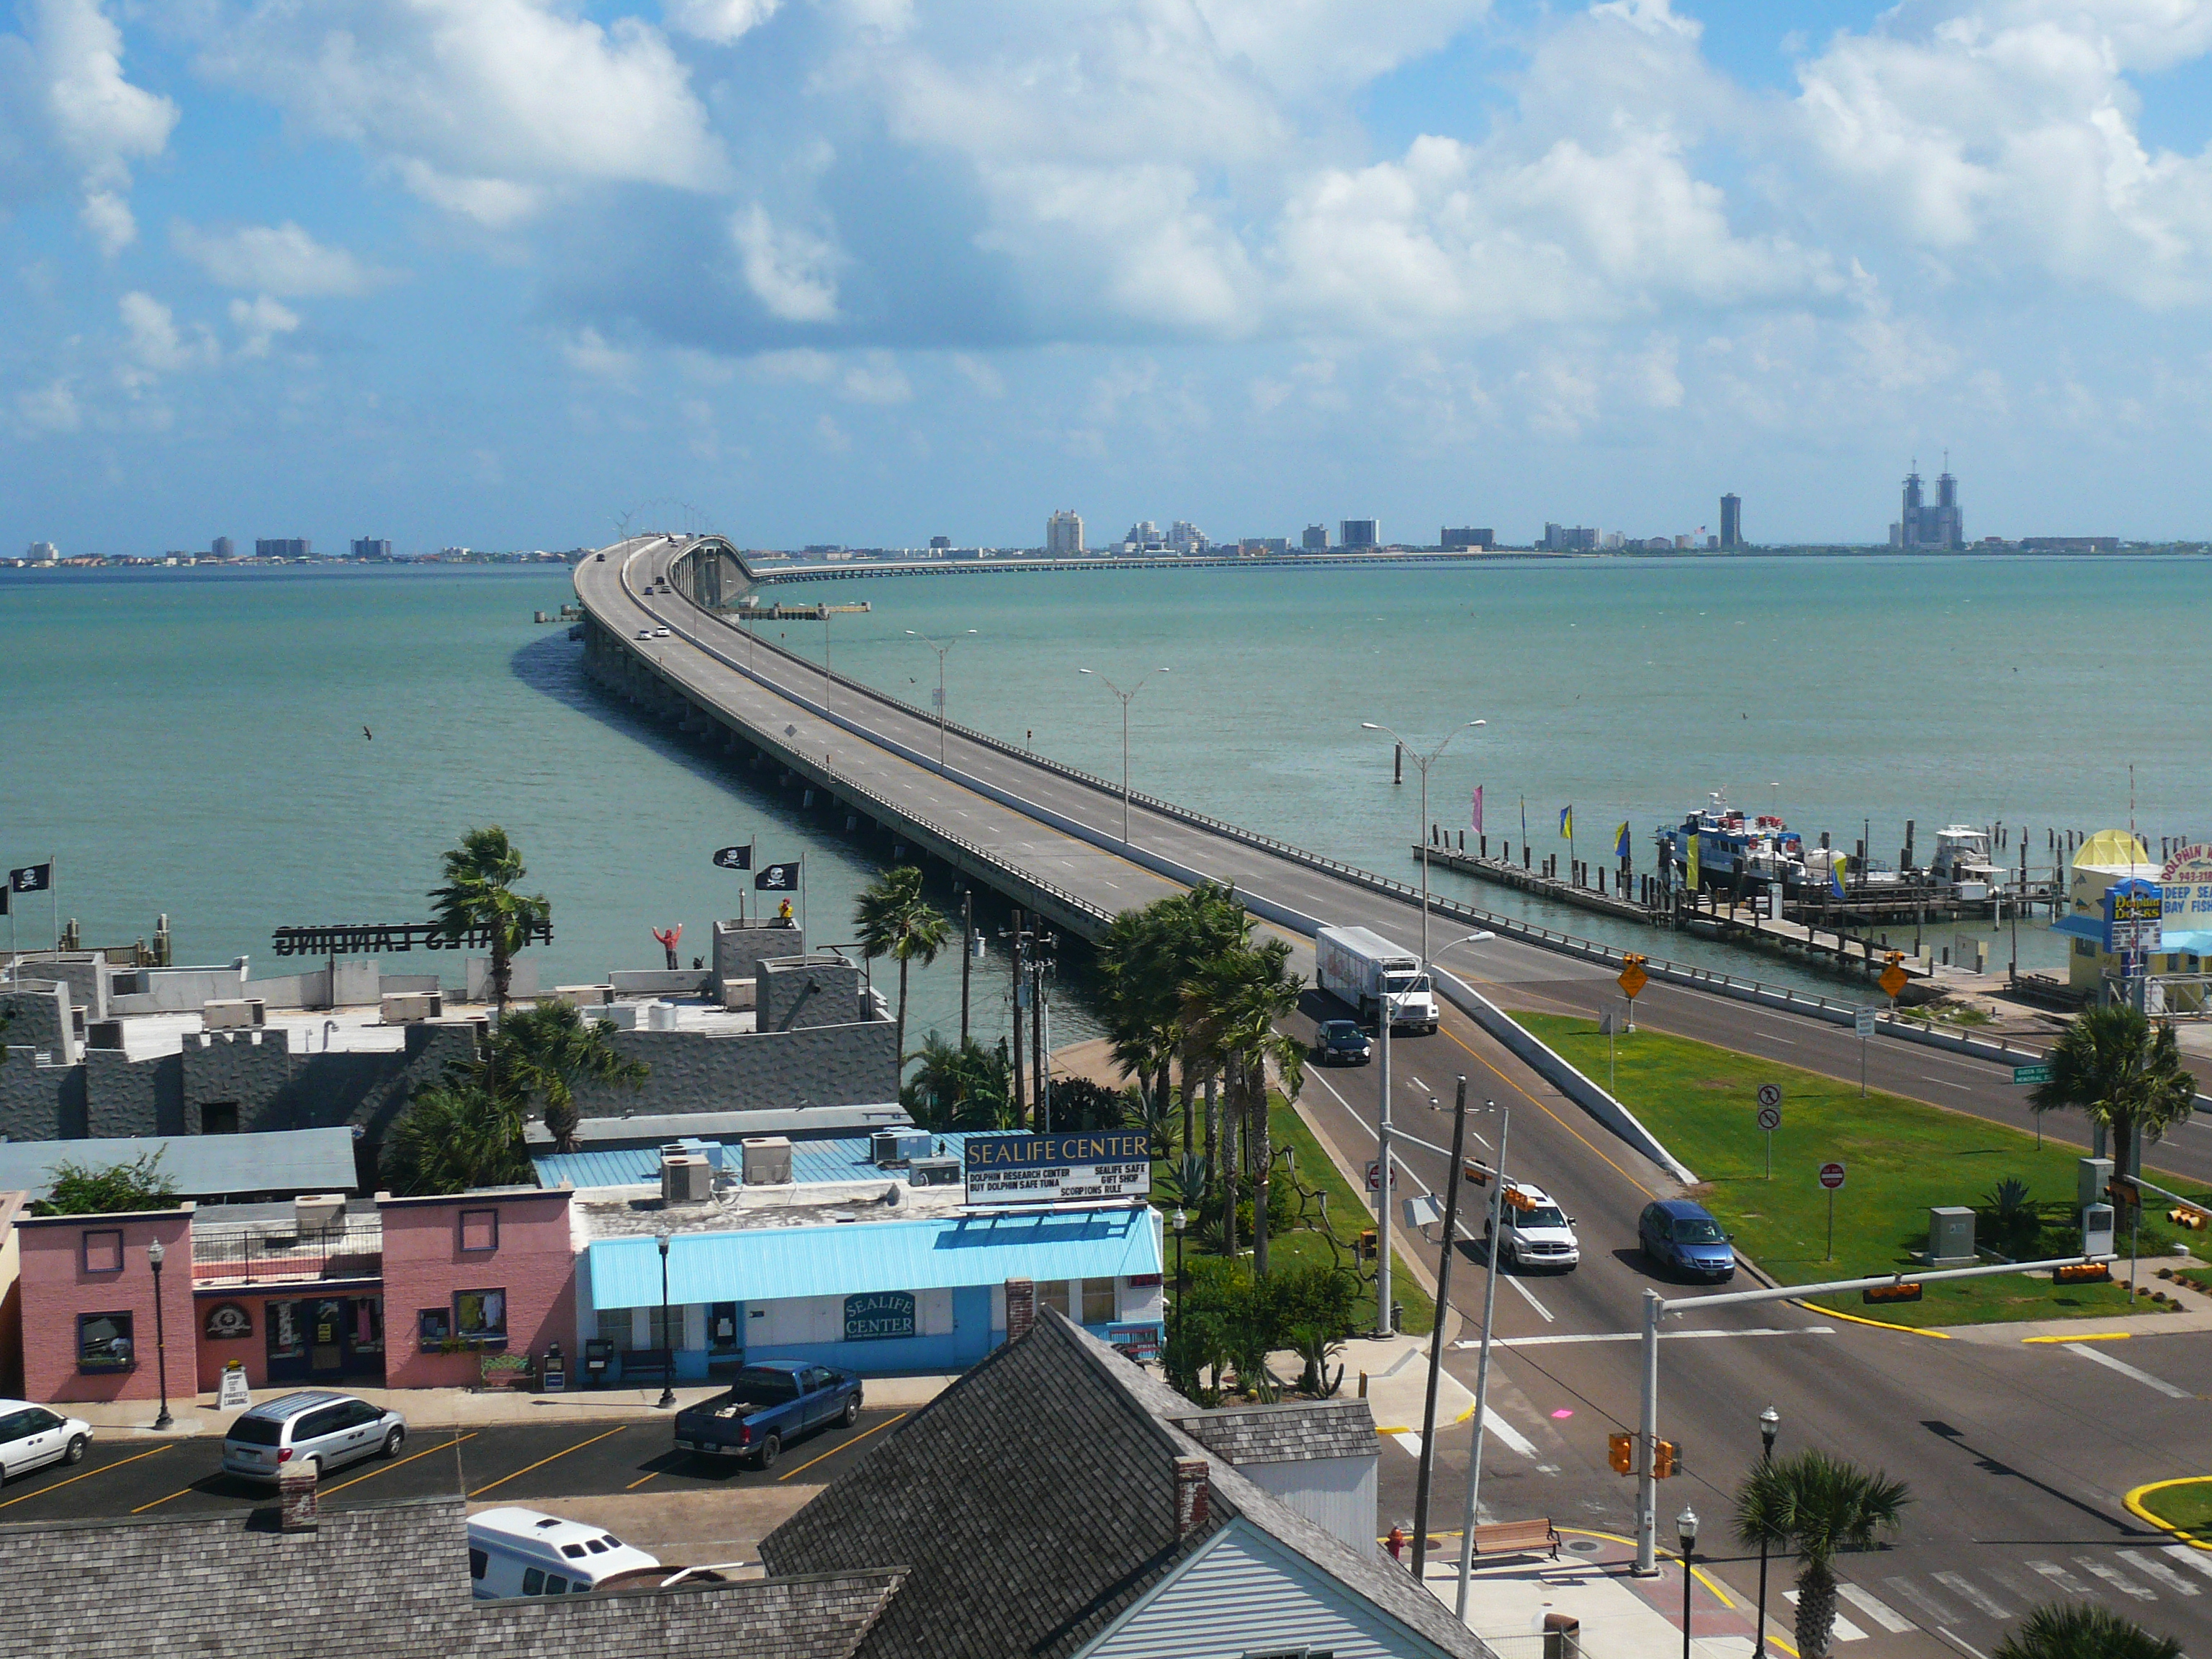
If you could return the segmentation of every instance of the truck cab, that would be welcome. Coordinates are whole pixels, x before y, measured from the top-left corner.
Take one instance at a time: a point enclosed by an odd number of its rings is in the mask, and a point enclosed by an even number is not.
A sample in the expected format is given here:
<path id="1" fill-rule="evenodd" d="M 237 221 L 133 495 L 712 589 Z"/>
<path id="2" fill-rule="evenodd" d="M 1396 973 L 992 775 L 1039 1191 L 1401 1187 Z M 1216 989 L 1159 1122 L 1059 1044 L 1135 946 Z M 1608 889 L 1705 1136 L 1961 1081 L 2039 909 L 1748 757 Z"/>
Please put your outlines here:
<path id="1" fill-rule="evenodd" d="M 1438 1030 L 1439 1016 L 1431 975 L 1424 970 L 1418 955 L 1364 927 L 1331 926 L 1320 928 L 1316 939 L 1316 987 L 1351 1006 L 1363 1021 L 1381 1022 L 1387 1013 L 1391 1030 L 1431 1033 Z"/>
<path id="2" fill-rule="evenodd" d="M 1546 1191 L 1528 1182 L 1508 1180 L 1499 1207 L 1500 1235 L 1494 1248 L 1494 1259 L 1520 1269 L 1547 1268 L 1571 1272 L 1579 1263 L 1579 1242 L 1571 1221 Z M 1490 1223 L 1485 1218 L 1485 1240 L 1490 1239 Z"/>

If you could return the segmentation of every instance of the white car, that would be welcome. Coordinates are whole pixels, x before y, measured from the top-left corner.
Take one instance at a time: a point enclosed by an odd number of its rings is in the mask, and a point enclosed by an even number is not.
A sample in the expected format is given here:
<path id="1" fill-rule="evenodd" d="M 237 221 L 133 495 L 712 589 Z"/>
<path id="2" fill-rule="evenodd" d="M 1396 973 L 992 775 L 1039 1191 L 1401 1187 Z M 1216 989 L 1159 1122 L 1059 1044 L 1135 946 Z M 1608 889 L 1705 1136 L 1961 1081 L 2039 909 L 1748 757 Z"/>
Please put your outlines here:
<path id="1" fill-rule="evenodd" d="M 47 1407 L 25 1401 L 0 1399 L 0 1480 L 10 1480 L 49 1463 L 75 1464 L 82 1461 L 94 1431 L 85 1420 L 63 1417 Z"/>
<path id="2" fill-rule="evenodd" d="M 636 631 L 635 637 L 638 640 L 647 640 L 653 636 L 651 629 L 641 629 Z"/>
<path id="3" fill-rule="evenodd" d="M 672 637 L 672 629 L 666 626 L 659 626 L 653 630 L 653 635 L 657 638 L 662 638 Z"/>
<path id="4" fill-rule="evenodd" d="M 1508 1180 L 1500 1208 L 1502 1237 L 1497 1252 L 1498 1259 L 1517 1268 L 1552 1268 L 1571 1271 L 1579 1262 L 1579 1243 L 1571 1221 L 1546 1192 L 1528 1182 Z M 1485 1218 L 1485 1237 L 1489 1237 L 1489 1221 Z"/>

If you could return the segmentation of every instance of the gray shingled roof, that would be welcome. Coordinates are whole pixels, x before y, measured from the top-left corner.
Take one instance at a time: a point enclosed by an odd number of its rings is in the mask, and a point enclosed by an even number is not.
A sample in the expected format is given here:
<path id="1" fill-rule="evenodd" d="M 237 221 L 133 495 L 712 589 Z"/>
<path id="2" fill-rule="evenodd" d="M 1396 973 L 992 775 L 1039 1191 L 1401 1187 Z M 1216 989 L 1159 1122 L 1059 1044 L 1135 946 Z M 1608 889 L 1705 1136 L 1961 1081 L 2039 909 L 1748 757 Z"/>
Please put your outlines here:
<path id="1" fill-rule="evenodd" d="M 1191 1413 L 1170 1419 L 1211 1451 L 1237 1466 L 1302 1461 L 1378 1455 L 1380 1443 L 1366 1400 L 1353 1399 L 1297 1402 Z"/>
<path id="2" fill-rule="evenodd" d="M 1001 1346 L 762 1543 L 763 1559 L 777 1573 L 840 1571 L 896 1562 L 911 1570 L 907 1583 L 858 1650 L 861 1659 L 1058 1659 L 1078 1652 L 1231 1519 L 1241 1516 L 1385 1614 L 1460 1659 L 1495 1659 L 1490 1650 L 1402 1570 L 1374 1550 L 1355 1550 L 1244 1479 L 1224 1460 L 1174 1425 L 1194 1413 L 1191 1403 L 1057 1313 L 1048 1310 L 1023 1340 Z M 1175 1537 L 1174 1462 L 1177 1457 L 1205 1457 L 1212 1488 L 1207 1526 L 1181 1543 Z"/>
<path id="3" fill-rule="evenodd" d="M 283 1534 L 270 1524 L 271 1510 L 173 1520 L 0 1528 L 0 1552 L 9 1563 L 7 1595 L 0 1597 L 0 1652 L 13 1659 L 421 1659 L 423 1655 L 507 1659 L 850 1659 L 903 1577 L 896 1569 L 592 1596 L 483 1603 L 471 1600 L 464 1504 L 452 1499 L 326 1512 L 318 1532 Z"/>

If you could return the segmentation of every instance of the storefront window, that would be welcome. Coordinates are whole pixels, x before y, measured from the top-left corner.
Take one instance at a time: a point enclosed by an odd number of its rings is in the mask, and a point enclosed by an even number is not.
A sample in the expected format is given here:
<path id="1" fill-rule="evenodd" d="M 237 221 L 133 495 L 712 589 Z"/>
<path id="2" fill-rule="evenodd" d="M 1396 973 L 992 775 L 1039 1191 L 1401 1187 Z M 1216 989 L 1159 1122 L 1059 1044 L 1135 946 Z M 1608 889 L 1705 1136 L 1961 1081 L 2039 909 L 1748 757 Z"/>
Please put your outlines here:
<path id="1" fill-rule="evenodd" d="M 453 1329 L 451 1310 L 443 1307 L 418 1310 L 418 1340 L 422 1346 L 428 1348 L 451 1340 Z"/>
<path id="2" fill-rule="evenodd" d="M 87 1313 L 78 1316 L 78 1370 L 82 1372 L 110 1372 L 134 1369 L 133 1316 L 131 1312 Z"/>
<path id="3" fill-rule="evenodd" d="M 738 1304 L 734 1303 L 720 1303 L 710 1305 L 708 1322 L 708 1342 L 710 1350 L 716 1352 L 732 1352 L 741 1347 L 738 1315 Z"/>
<path id="4" fill-rule="evenodd" d="M 1115 1280 L 1111 1278 L 1082 1279 L 1082 1304 L 1081 1322 L 1089 1325 L 1108 1324 L 1117 1317 Z"/>
<path id="5" fill-rule="evenodd" d="M 455 1296 L 455 1333 L 465 1340 L 478 1341 L 503 1340 L 507 1334 L 507 1315 L 504 1289 L 462 1291 Z"/>
<path id="6" fill-rule="evenodd" d="M 290 1359 L 303 1357 L 306 1350 L 300 1303 L 289 1301 L 271 1302 L 265 1304 L 266 1352 L 270 1359 Z"/>
<path id="7" fill-rule="evenodd" d="M 1066 1316 L 1070 1314 L 1067 1282 L 1060 1280 L 1040 1280 L 1035 1284 L 1035 1298 L 1036 1310 L 1040 1313 L 1048 1308 Z"/>
<path id="8" fill-rule="evenodd" d="M 657 1306 L 649 1309 L 649 1346 L 653 1350 L 672 1352 L 683 1346 L 684 1310 L 681 1307 L 661 1308 Z"/>
<path id="9" fill-rule="evenodd" d="M 596 1314 L 597 1335 L 600 1339 L 611 1343 L 617 1352 L 628 1352 L 633 1348 L 633 1328 L 632 1310 L 625 1309 L 599 1309 Z"/>
<path id="10" fill-rule="evenodd" d="M 384 1346 L 381 1298 L 363 1297 L 354 1299 L 354 1325 L 352 1346 L 356 1354 L 381 1353 Z"/>

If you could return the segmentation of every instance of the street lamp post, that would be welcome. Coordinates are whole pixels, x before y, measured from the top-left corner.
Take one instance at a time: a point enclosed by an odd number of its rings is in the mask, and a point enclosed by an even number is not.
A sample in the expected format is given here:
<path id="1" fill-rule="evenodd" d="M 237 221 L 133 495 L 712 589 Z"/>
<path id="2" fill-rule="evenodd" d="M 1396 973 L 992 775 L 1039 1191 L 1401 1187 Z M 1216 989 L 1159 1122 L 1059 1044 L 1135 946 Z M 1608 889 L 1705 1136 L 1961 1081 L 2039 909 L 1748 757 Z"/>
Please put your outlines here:
<path id="1" fill-rule="evenodd" d="M 656 1408 L 672 1408 L 677 1404 L 677 1398 L 672 1387 L 677 1346 L 670 1328 L 670 1313 L 668 1284 L 668 1262 L 672 1234 L 663 1230 L 658 1237 L 661 1283 L 662 1339 L 665 1345 L 665 1364 L 663 1389 Z"/>
<path id="2" fill-rule="evenodd" d="M 1676 1521 L 1681 1551 L 1684 1579 L 1683 1659 L 1692 1659 L 1692 1553 L 1699 1526 L 1694 1510 L 1686 1504 Z"/>
<path id="3" fill-rule="evenodd" d="M 1429 972 L 1429 860 L 1430 829 L 1426 805 L 1426 792 L 1430 768 L 1462 731 L 1486 725 L 1486 720 L 1478 719 L 1462 723 L 1425 753 L 1418 750 L 1389 726 L 1368 720 L 1362 722 L 1362 729 L 1389 733 L 1413 760 L 1419 772 L 1421 901 L 1421 967 L 1423 974 Z"/>
<path id="4" fill-rule="evenodd" d="M 1183 1238 L 1188 1218 L 1187 1212 L 1180 1206 L 1172 1214 L 1171 1223 L 1176 1237 L 1176 1285 L 1175 1337 L 1178 1363 L 1184 1363 L 1187 1357 L 1182 1353 L 1183 1307 L 1185 1297 L 1183 1254 Z"/>
<path id="5" fill-rule="evenodd" d="M 1767 1651 L 1765 1640 L 1769 1548 L 1767 1538 L 1761 1533 L 1758 1603 L 1758 1620 L 1753 1659 L 1765 1659 Z M 1759 1419 L 1763 1463 L 1771 1463 L 1773 1449 L 1780 1425 L 1780 1417 L 1771 1403 L 1761 1413 Z"/>
<path id="6" fill-rule="evenodd" d="M 957 637 L 942 643 L 915 629 L 906 629 L 906 635 L 921 640 L 937 653 L 939 668 L 937 702 L 940 738 L 940 772 L 945 769 L 946 763 L 946 714 L 945 658 L 950 650 L 960 641 Z M 978 630 L 972 629 L 964 631 L 966 636 L 976 635 Z"/>
<path id="7" fill-rule="evenodd" d="M 147 1258 L 153 1275 L 156 1331 L 157 1370 L 160 1395 L 159 1413 L 153 1426 L 156 1429 L 167 1429 L 174 1425 L 167 1398 L 165 1328 L 161 1291 L 161 1276 L 166 1252 L 161 1242 L 155 1240 L 147 1246 Z"/>
<path id="8" fill-rule="evenodd" d="M 1121 787 L 1122 826 L 1121 840 L 1126 848 L 1129 841 L 1129 782 L 1128 713 L 1130 703 L 1150 681 L 1145 679 L 1126 691 L 1105 677 L 1090 669 L 1078 669 L 1079 674 L 1098 678 L 1121 701 L 1122 714 L 1122 774 Z M 1170 670 L 1162 666 L 1152 672 L 1165 675 Z"/>
<path id="9" fill-rule="evenodd" d="M 1500 1126 L 1488 1220 L 1483 1326 L 1471 1431 L 1470 1472 L 1464 1503 L 1456 1615 L 1463 1624 L 1467 1621 L 1474 1565 L 1474 1545 L 1486 1435 L 1485 1425 L 1498 1268 L 1497 1252 L 1501 1227 L 1507 1150 L 1510 1143 L 1510 1109 L 1502 1109 L 1492 1100 L 1485 1102 L 1483 1112 L 1498 1114 Z"/>

